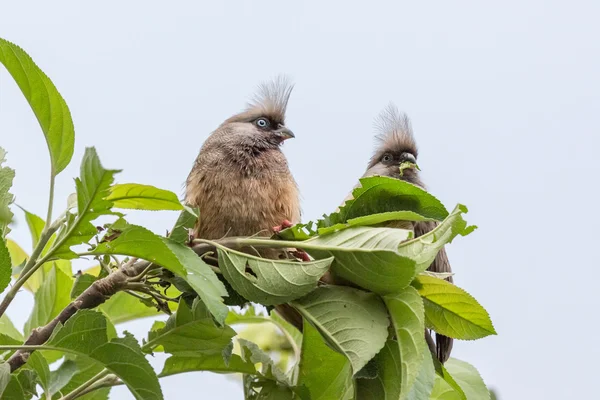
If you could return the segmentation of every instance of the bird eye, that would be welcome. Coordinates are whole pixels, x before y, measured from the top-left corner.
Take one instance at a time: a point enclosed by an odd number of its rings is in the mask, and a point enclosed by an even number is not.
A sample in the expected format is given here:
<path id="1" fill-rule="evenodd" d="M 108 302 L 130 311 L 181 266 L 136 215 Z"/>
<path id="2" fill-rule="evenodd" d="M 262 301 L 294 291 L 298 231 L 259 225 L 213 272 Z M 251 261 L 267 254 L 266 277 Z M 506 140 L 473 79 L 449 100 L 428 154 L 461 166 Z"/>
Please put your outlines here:
<path id="1" fill-rule="evenodd" d="M 268 119 L 264 118 L 260 118 L 255 121 L 255 123 L 256 125 L 261 128 L 265 128 L 269 126 L 270 125 L 270 121 Z"/>
<path id="2" fill-rule="evenodd" d="M 392 161 L 393 159 L 392 155 L 387 153 L 382 156 L 381 161 L 387 163 Z"/>

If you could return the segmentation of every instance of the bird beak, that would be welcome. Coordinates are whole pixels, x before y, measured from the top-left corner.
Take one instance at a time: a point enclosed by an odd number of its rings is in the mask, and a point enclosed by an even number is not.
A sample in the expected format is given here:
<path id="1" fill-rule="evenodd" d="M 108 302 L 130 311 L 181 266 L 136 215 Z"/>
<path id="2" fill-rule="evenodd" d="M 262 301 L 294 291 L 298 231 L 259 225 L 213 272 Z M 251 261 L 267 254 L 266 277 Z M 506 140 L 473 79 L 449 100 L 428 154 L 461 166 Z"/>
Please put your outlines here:
<path id="1" fill-rule="evenodd" d="M 284 126 L 280 126 L 279 129 L 278 129 L 273 132 L 283 140 L 286 140 L 291 138 L 295 138 L 295 136 L 293 132 L 289 129 Z"/>
<path id="2" fill-rule="evenodd" d="M 416 159 L 413 154 L 407 152 L 403 152 L 405 153 L 402 153 L 402 160 L 404 160 L 404 162 L 409 162 L 415 164 L 416 164 Z"/>

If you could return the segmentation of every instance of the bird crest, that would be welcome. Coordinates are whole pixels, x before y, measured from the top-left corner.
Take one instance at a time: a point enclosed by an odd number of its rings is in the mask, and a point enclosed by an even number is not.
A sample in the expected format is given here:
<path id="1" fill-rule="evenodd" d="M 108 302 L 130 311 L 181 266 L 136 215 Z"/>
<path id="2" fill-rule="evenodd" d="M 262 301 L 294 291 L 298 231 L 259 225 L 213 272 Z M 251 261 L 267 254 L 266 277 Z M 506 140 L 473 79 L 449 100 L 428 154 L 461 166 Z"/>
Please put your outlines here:
<path id="1" fill-rule="evenodd" d="M 287 77 L 283 76 L 279 76 L 273 80 L 265 82 L 259 85 L 256 93 L 247 104 L 246 109 L 241 113 L 230 118 L 225 122 L 242 122 L 251 121 L 260 117 L 266 117 L 274 122 L 284 124 L 285 120 L 285 115 L 289 98 L 293 89 L 293 85 Z"/>
<path id="2" fill-rule="evenodd" d="M 376 162 L 387 152 L 396 153 L 408 152 L 417 157 L 417 147 L 409 118 L 405 113 L 400 112 L 394 104 L 390 103 L 378 116 L 375 120 L 374 126 L 378 133 L 375 137 L 376 143 L 376 151 L 371 160 L 371 163 Z"/>

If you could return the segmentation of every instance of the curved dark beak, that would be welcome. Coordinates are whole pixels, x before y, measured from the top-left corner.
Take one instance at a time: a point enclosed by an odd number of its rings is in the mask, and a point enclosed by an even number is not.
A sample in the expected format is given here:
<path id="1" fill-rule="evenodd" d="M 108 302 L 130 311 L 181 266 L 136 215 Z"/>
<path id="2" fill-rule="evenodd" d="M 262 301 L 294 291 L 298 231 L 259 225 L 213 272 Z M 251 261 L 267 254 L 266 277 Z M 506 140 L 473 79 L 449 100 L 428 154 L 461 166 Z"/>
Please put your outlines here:
<path id="1" fill-rule="evenodd" d="M 416 164 L 416 159 L 414 155 L 410 153 L 406 152 L 404 152 L 403 154 L 402 152 L 401 158 L 402 162 L 409 162 L 415 164 Z"/>
<path id="2" fill-rule="evenodd" d="M 278 129 L 274 131 L 275 134 L 279 136 L 282 140 L 286 140 L 291 138 L 295 138 L 295 136 L 293 132 L 289 129 L 282 125 L 279 125 Z"/>

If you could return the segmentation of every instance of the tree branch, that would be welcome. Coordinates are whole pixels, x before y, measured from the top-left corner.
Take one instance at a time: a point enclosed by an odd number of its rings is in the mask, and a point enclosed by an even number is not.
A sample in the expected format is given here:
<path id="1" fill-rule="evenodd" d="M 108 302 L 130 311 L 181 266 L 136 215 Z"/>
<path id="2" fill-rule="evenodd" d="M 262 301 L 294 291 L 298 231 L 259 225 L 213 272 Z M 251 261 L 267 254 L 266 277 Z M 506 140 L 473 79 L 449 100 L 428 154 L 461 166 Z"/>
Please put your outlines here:
<path id="1" fill-rule="evenodd" d="M 59 323 L 63 324 L 79 310 L 96 308 L 118 292 L 128 289 L 131 282 L 132 278 L 138 279 L 142 273 L 152 270 L 150 262 L 131 259 L 131 260 L 112 272 L 106 277 L 96 281 L 82 293 L 64 309 L 54 319 L 44 326 L 34 329 L 24 343 L 25 346 L 34 345 L 42 345 L 48 340 L 56 327 Z M 35 350 L 26 350 L 22 349 L 15 352 L 7 361 L 10 366 L 12 373 L 27 362 L 30 354 Z M 215 248 L 212 245 L 204 243 L 193 246 L 192 248 L 199 256 Z M 226 241 L 226 244 L 235 246 L 235 242 Z"/>
<path id="2" fill-rule="evenodd" d="M 24 345 L 42 345 L 48 340 L 56 327 L 59 323 L 63 324 L 79 310 L 84 309 L 92 309 L 102 304 L 109 298 L 118 292 L 125 289 L 130 278 L 138 275 L 148 267 L 149 262 L 142 261 L 136 262 L 128 262 L 113 272 L 107 277 L 97 280 L 73 301 L 57 316 L 54 319 L 44 326 L 34 329 L 24 343 Z M 8 362 L 12 372 L 24 365 L 27 361 L 32 351 L 22 350 L 18 350 L 9 358 Z"/>

